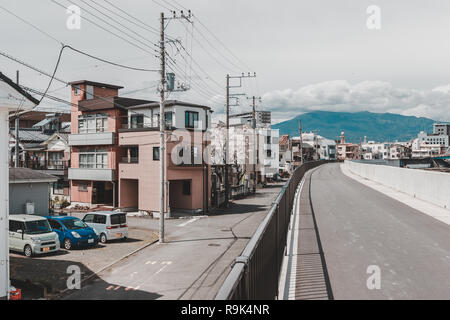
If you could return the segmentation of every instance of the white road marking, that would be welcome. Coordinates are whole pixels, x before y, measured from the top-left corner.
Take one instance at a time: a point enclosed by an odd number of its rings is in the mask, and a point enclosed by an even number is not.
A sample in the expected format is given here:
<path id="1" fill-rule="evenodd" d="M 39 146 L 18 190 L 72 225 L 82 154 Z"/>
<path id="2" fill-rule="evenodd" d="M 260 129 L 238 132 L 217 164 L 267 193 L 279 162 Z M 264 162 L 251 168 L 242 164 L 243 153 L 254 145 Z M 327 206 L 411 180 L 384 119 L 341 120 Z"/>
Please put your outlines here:
<path id="1" fill-rule="evenodd" d="M 197 218 L 193 218 L 188 221 L 178 225 L 178 227 L 183 227 L 189 224 L 199 220 L 201 218 L 199 217 L 195 217 Z"/>

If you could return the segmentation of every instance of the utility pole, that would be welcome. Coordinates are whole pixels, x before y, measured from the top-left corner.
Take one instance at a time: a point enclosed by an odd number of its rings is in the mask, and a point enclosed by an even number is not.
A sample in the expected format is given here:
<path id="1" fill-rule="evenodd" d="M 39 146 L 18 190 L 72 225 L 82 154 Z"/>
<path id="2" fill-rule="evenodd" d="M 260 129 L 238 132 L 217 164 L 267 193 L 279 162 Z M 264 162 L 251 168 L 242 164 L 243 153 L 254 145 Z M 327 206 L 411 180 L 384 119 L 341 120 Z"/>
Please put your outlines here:
<path id="1" fill-rule="evenodd" d="M 300 154 L 301 160 L 301 164 L 302 166 L 304 162 L 303 155 L 303 151 L 302 134 L 302 129 L 301 118 L 299 121 L 299 125 L 300 141 Z"/>
<path id="2" fill-rule="evenodd" d="M 164 25 L 165 20 L 164 17 L 164 13 L 161 13 L 160 20 L 160 60 L 161 67 L 160 82 L 160 150 L 159 154 L 160 162 L 160 210 L 159 233 L 159 242 L 161 245 L 165 241 L 164 237 L 165 233 L 165 218 L 164 214 L 165 208 L 165 120 L 164 113 L 165 91 L 165 48 Z"/>
<path id="3" fill-rule="evenodd" d="M 17 115 L 15 119 L 15 160 L 14 165 L 16 168 L 19 167 L 19 115 Z M 19 72 L 17 69 L 16 74 L 16 82 L 18 86 L 19 84 Z"/>
<path id="4" fill-rule="evenodd" d="M 253 193 L 256 193 L 257 176 L 256 172 L 256 168 L 258 156 L 258 145 L 256 131 L 256 99 L 260 99 L 258 100 L 261 101 L 261 97 L 256 98 L 258 97 L 253 96 L 252 99 L 252 126 L 254 139 L 254 149 L 253 170 L 253 174 L 254 172 L 253 179 L 254 180 L 253 187 Z"/>
<path id="5" fill-rule="evenodd" d="M 228 207 L 229 201 L 229 120 L 230 98 L 230 76 L 231 75 L 227 74 L 226 79 L 226 133 L 225 154 L 225 177 L 224 181 L 225 185 L 225 202 Z"/>
<path id="6" fill-rule="evenodd" d="M 165 32 L 165 20 L 184 19 L 191 23 L 190 18 L 192 17 L 191 10 L 188 10 L 187 16 L 182 10 L 179 17 L 175 11 L 172 11 L 173 17 L 165 17 L 162 11 L 160 15 L 160 94 L 160 112 L 159 116 L 160 134 L 160 150 L 159 154 L 160 162 L 160 210 L 159 233 L 159 243 L 161 244 L 165 242 L 165 210 L 166 204 L 169 200 L 169 194 L 166 199 L 166 190 L 168 190 L 168 186 L 166 182 L 165 174 L 166 142 L 166 136 L 165 106 L 165 95 L 166 91 L 174 92 L 177 91 L 185 91 L 189 89 L 184 86 L 178 89 L 172 88 L 166 89 L 166 73 Z"/>
<path id="7" fill-rule="evenodd" d="M 250 71 L 246 76 L 243 72 L 240 76 L 231 76 L 227 73 L 226 80 L 226 130 L 225 163 L 225 177 L 224 181 L 225 185 L 225 202 L 228 207 L 229 201 L 229 192 L 230 188 L 229 184 L 229 128 L 230 106 L 230 88 L 242 88 L 242 79 L 247 78 L 255 78 L 257 73 L 250 74 Z M 235 85 L 231 86 L 230 83 L 230 79 L 239 79 L 240 82 L 239 85 Z M 236 94 L 239 95 L 243 94 Z"/>

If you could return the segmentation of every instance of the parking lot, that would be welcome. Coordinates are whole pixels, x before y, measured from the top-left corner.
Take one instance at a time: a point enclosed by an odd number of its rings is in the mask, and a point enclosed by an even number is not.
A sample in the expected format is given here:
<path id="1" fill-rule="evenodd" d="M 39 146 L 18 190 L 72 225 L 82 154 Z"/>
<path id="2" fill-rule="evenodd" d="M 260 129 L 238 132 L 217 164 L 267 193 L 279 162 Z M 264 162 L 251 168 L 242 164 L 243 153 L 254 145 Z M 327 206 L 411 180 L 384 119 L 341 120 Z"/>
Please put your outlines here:
<path id="1" fill-rule="evenodd" d="M 51 298 L 57 296 L 67 288 L 67 280 L 70 275 L 67 272 L 69 266 L 78 266 L 81 271 L 81 279 L 94 278 L 97 273 L 117 262 L 122 260 L 135 251 L 152 244 L 156 242 L 158 238 L 157 232 L 152 230 L 136 227 L 138 226 L 129 226 L 129 236 L 127 240 L 114 240 L 88 248 L 73 249 L 69 251 L 62 249 L 57 253 L 28 258 L 21 254 L 13 252 L 10 253 L 11 264 L 11 278 L 12 284 L 21 289 L 23 294 L 23 299 Z"/>

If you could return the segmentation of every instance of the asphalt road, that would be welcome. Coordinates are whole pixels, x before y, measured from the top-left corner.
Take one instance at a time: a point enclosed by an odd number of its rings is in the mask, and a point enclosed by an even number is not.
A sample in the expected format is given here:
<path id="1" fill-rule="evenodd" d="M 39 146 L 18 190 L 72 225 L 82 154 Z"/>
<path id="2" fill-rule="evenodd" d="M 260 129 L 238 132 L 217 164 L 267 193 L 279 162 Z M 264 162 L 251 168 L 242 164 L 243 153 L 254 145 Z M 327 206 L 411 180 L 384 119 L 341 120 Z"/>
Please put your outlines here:
<path id="1" fill-rule="evenodd" d="M 328 272 L 331 288 L 334 299 L 450 299 L 450 226 L 407 206 L 348 177 L 342 173 L 338 164 L 328 164 L 318 168 L 312 173 L 311 186 L 311 199 Z M 375 274 L 367 272 L 370 265 L 380 269 L 380 289 L 368 290 L 367 279 Z"/>
<path id="2" fill-rule="evenodd" d="M 231 269 L 230 267 L 236 257 L 240 255 L 250 238 L 266 215 L 272 203 L 280 192 L 282 184 L 275 184 L 270 187 L 259 190 L 257 194 L 240 200 L 236 200 L 230 208 L 217 211 L 213 215 L 188 219 L 172 219 L 166 221 L 166 237 L 167 243 L 152 245 L 101 272 L 91 281 L 82 284 L 81 290 L 76 290 L 62 298 L 69 299 L 113 299 L 146 300 L 155 299 L 212 300 Z M 158 219 L 130 218 L 127 223 L 131 226 L 139 225 L 141 228 L 158 229 Z"/>

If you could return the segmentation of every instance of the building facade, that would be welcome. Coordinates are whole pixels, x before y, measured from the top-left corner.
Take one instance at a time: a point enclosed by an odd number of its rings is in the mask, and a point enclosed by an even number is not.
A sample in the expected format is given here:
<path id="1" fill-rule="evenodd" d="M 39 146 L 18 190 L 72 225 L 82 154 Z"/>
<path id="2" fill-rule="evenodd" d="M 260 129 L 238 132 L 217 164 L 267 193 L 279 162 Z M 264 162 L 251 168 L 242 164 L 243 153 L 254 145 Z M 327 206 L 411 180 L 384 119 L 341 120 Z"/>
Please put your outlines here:
<path id="1" fill-rule="evenodd" d="M 72 205 L 94 206 L 100 205 L 117 206 L 118 182 L 118 167 L 120 159 L 118 155 L 119 148 L 118 143 L 118 130 L 127 125 L 128 113 L 127 109 L 131 106 L 149 102 L 150 101 L 118 97 L 119 86 L 83 80 L 71 83 L 72 88 L 71 93 L 71 133 L 68 138 L 71 153 L 70 166 L 68 174 L 70 183 Z"/>
<path id="2" fill-rule="evenodd" d="M 167 134 L 165 160 L 165 174 L 167 183 L 165 212 L 181 211 L 190 213 L 199 212 L 208 212 L 211 204 L 211 167 L 209 163 L 209 146 L 207 131 L 211 124 L 211 116 L 212 112 L 209 107 L 178 101 L 165 101 L 165 116 Z M 150 213 L 160 212 L 160 153 L 159 110 L 159 103 L 148 103 L 129 108 L 127 125 L 120 129 L 118 134 L 119 152 L 119 208 L 131 208 Z"/>

